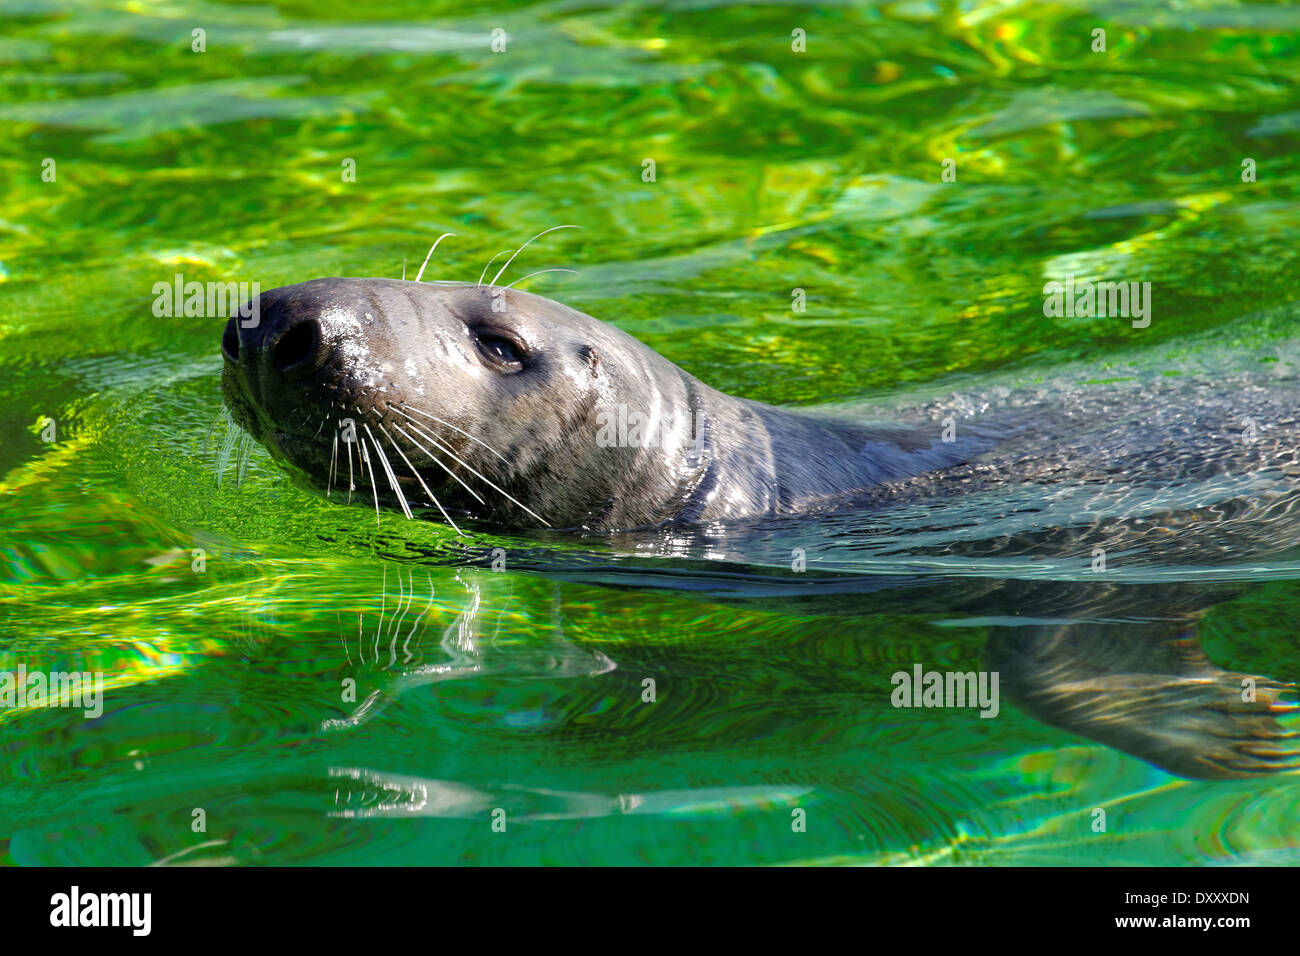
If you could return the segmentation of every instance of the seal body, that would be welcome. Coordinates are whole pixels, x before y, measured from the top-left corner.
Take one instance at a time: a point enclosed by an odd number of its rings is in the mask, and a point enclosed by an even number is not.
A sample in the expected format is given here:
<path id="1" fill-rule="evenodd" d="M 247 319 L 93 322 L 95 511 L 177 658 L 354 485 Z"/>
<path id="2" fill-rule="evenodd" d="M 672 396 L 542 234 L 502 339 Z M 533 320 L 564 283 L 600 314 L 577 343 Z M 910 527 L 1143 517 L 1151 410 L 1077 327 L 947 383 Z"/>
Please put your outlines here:
<path id="1" fill-rule="evenodd" d="M 489 286 L 332 278 L 271 290 L 232 317 L 223 335 L 223 393 L 234 418 L 305 484 L 447 519 L 468 515 L 498 525 L 610 530 L 692 524 L 711 536 L 713 523 L 829 508 L 827 520 L 893 506 L 923 516 L 908 554 L 990 558 L 1047 554 L 1104 557 L 1158 554 L 1165 565 L 1280 554 L 1300 543 L 1300 383 L 1280 361 L 1263 380 L 1157 374 L 1096 390 L 1053 389 L 1012 395 L 983 394 L 890 416 L 886 425 L 777 408 L 715 391 L 613 326 L 540 296 Z M 948 597 L 993 621 L 986 657 L 1008 696 L 1043 721 L 1117 747 L 1180 775 L 1219 779 L 1294 769 L 1300 756 L 1278 718 L 1296 711 L 1290 685 L 1214 666 L 1196 644 L 1196 626 L 1207 605 L 1226 598 L 1195 587 L 1119 586 L 1099 574 L 1087 583 L 956 578 L 941 585 Z M 983 597 L 959 600 L 974 584 Z"/>
<path id="2" fill-rule="evenodd" d="M 433 508 L 502 525 L 627 529 L 676 522 L 711 522 L 812 508 L 868 488 L 950 466 L 992 446 L 991 439 L 972 434 L 947 442 L 936 424 L 874 426 L 796 412 L 734 397 L 710 388 L 621 330 L 554 301 L 509 288 L 379 279 L 326 278 L 268 291 L 229 320 L 223 339 L 223 392 L 235 420 L 308 484 L 323 490 L 340 486 L 344 455 L 352 470 L 385 506 Z"/>

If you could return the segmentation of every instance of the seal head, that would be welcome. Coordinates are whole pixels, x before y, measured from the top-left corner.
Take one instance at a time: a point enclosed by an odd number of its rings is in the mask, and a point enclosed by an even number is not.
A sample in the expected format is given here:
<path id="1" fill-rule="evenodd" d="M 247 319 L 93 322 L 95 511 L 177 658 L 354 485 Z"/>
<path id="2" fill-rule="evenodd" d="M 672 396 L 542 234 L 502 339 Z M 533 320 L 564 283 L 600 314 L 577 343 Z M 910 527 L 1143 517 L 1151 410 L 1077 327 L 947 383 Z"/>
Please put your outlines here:
<path id="1" fill-rule="evenodd" d="M 979 442 L 952 443 L 901 429 L 871 429 L 738 399 L 710 388 L 621 330 L 554 301 L 522 291 L 489 286 L 380 279 L 325 278 L 268 291 L 230 319 L 223 337 L 223 392 L 234 419 L 303 482 L 323 491 L 355 490 L 385 506 L 466 515 L 503 525 L 622 529 L 801 510 L 811 503 L 961 461 L 979 449 Z"/>

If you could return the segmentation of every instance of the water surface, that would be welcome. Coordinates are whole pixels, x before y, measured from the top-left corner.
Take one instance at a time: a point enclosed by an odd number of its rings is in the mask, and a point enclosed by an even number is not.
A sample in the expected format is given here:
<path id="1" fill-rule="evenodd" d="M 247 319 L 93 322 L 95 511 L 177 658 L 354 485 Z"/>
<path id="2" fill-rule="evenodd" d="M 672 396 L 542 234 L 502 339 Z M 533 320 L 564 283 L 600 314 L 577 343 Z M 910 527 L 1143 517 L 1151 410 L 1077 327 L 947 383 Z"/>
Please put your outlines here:
<path id="1" fill-rule="evenodd" d="M 259 449 L 217 478 L 221 319 L 153 315 L 157 281 L 259 281 L 264 289 L 326 275 L 400 276 L 446 231 L 429 276 L 473 281 L 491 256 L 561 222 L 578 224 L 528 247 L 511 276 L 561 266 L 528 287 L 615 323 L 716 388 L 767 402 L 880 409 L 956 396 L 1200 374 L 1223 384 L 1292 374 L 1300 326 L 1296 274 L 1300 234 L 1300 12 L 1282 3 L 739 3 L 716 0 L 388 5 L 382 13 L 346 3 L 136 5 L 0 0 L 0 405 L 0 668 L 102 670 L 108 681 L 102 717 L 46 708 L 0 711 L 0 860 L 12 864 L 902 863 L 1159 864 L 1297 861 L 1297 777 L 1195 783 L 1005 707 L 990 721 L 970 711 L 893 709 L 888 698 L 896 669 L 978 669 L 990 628 L 1021 610 L 1009 598 L 978 615 L 952 608 L 956 587 L 1086 586 L 1087 556 L 978 558 L 942 553 L 964 528 L 1011 509 L 1002 498 L 875 514 L 868 522 L 768 523 L 740 538 L 716 529 L 653 537 L 471 534 L 322 500 L 289 484 Z M 1205 652 L 1222 667 L 1300 679 L 1295 557 L 1169 561 L 1149 553 L 1114 570 L 1122 586 L 1214 591 L 1200 629 Z M 1043 282 L 1072 273 L 1154 283 L 1152 323 L 1044 316 Z M 794 547 L 809 553 L 803 575 L 788 568 Z"/>

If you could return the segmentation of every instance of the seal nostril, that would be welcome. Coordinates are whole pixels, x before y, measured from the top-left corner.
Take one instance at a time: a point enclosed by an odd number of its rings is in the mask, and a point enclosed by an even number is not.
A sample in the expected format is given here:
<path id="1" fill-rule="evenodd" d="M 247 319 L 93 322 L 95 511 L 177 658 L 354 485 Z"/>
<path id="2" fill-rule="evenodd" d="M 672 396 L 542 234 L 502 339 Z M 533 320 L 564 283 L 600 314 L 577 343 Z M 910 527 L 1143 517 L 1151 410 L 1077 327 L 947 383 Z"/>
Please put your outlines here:
<path id="1" fill-rule="evenodd" d="M 282 336 L 274 346 L 273 359 L 276 369 L 281 372 L 285 372 L 310 361 L 316 354 L 318 342 L 316 326 L 314 322 L 307 321 L 297 324 Z"/>
<path id="2" fill-rule="evenodd" d="M 221 346 L 224 356 L 232 362 L 237 361 L 239 356 L 239 339 L 236 320 L 233 316 L 227 324 L 223 334 Z"/>

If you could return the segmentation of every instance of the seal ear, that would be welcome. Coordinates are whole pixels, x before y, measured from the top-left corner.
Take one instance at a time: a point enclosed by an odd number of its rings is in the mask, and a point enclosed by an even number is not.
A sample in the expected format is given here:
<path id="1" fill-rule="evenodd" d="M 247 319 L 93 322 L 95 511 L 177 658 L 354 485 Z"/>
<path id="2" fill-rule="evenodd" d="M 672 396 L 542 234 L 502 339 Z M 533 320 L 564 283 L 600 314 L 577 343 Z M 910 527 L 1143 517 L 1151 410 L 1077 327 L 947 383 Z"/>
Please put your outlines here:
<path id="1" fill-rule="evenodd" d="M 594 372 L 600 363 L 600 356 L 596 349 L 589 345 L 584 345 L 579 348 L 578 353 L 582 361 L 587 365 L 590 370 Z"/>

